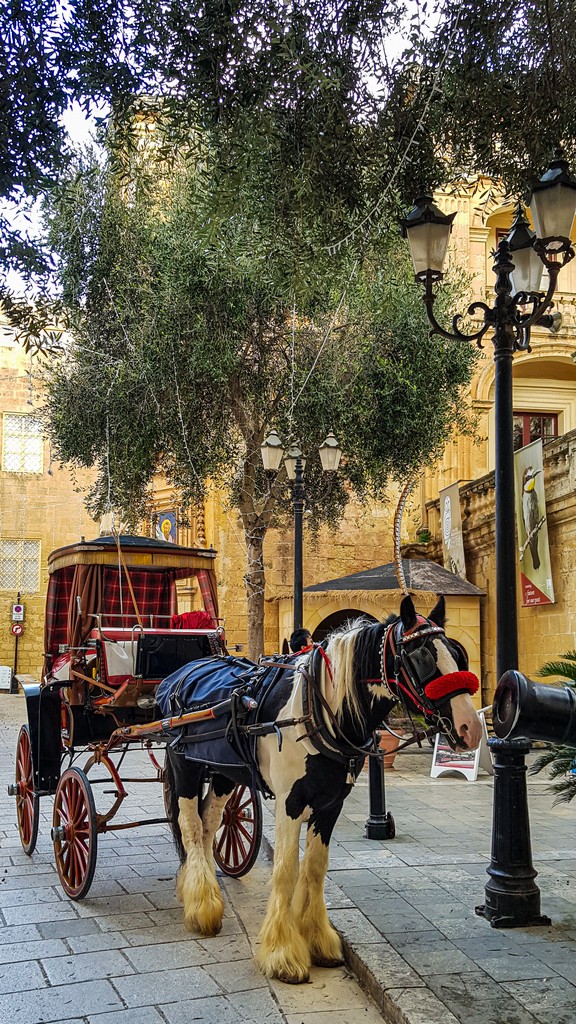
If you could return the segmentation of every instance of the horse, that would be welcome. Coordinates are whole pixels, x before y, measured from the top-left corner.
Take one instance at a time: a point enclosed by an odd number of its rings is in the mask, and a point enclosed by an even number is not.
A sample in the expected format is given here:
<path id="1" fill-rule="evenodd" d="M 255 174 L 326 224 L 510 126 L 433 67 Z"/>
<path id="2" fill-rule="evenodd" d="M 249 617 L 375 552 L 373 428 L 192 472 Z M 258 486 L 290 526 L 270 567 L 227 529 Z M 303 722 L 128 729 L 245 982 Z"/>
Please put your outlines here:
<path id="1" fill-rule="evenodd" d="M 295 984 L 308 981 L 311 965 L 330 967 L 344 963 L 341 938 L 329 921 L 324 896 L 330 838 L 344 803 L 362 767 L 374 733 L 399 699 L 411 710 L 423 714 L 427 723 L 446 734 L 455 749 L 475 749 L 481 741 L 481 725 L 471 699 L 479 681 L 469 670 L 465 648 L 445 635 L 445 600 L 441 597 L 427 618 L 417 615 L 411 597 L 403 598 L 399 615 L 378 624 L 359 619 L 331 633 L 324 645 L 295 658 L 292 672 L 279 672 L 275 684 L 267 690 L 261 717 L 279 723 L 281 743 L 277 728 L 257 737 L 255 748 L 258 774 L 276 800 L 275 846 L 271 890 L 256 959 L 261 971 L 268 977 Z M 173 828 L 182 863 L 177 876 L 177 891 L 184 908 L 185 926 L 206 936 L 219 933 L 225 908 L 212 857 L 213 839 L 220 825 L 225 805 L 237 781 L 247 781 L 237 770 L 215 770 L 186 758 L 175 743 L 167 748 L 167 786 L 171 800 Z M 299 838 L 302 824 L 307 824 L 304 856 L 299 862 Z M 202 795 L 207 776 L 210 780 L 208 795 Z"/>

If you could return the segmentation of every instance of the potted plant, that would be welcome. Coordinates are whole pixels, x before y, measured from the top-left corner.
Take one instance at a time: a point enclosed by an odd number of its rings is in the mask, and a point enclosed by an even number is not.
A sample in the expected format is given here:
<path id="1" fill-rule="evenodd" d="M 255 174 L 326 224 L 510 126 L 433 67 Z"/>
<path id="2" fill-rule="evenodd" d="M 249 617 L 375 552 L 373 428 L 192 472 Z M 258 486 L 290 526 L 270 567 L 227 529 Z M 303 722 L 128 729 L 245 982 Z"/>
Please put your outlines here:
<path id="1" fill-rule="evenodd" d="M 405 720 L 398 716 L 391 714 L 385 721 L 391 732 L 384 725 L 380 732 L 380 738 L 379 743 L 380 749 L 385 750 L 384 763 L 384 769 L 392 769 L 397 755 L 399 745 L 402 739 L 406 735 L 405 726 Z"/>

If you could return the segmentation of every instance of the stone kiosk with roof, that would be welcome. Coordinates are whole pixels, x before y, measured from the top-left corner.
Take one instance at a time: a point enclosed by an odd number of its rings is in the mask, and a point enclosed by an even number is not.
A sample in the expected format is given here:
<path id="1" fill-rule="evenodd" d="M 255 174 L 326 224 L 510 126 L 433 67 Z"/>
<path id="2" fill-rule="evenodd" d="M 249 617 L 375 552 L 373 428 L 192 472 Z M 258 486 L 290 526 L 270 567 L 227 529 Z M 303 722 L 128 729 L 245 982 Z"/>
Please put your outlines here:
<path id="1" fill-rule="evenodd" d="M 379 621 L 398 611 L 402 595 L 397 583 L 394 562 L 331 580 L 322 582 L 304 588 L 304 626 L 309 629 L 316 641 L 322 640 L 330 630 L 361 615 Z M 402 559 L 407 584 L 418 610 L 426 615 L 436 602 L 438 595 L 443 595 L 446 601 L 448 633 L 466 647 L 469 657 L 471 670 L 481 678 L 481 631 L 480 604 L 484 591 L 448 571 L 433 561 L 422 559 Z M 279 598 L 279 644 L 290 635 L 293 611 L 292 598 Z M 477 695 L 477 707 L 483 706 L 480 690 Z"/>

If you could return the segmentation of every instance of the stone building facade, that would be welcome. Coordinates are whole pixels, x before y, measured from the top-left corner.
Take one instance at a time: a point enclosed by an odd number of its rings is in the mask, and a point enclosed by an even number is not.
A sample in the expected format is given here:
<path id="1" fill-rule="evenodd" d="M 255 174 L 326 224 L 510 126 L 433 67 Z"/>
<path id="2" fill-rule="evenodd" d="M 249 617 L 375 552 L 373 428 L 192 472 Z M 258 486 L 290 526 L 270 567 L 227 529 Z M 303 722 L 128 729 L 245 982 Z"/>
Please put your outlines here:
<path id="1" fill-rule="evenodd" d="M 48 579 L 47 556 L 54 548 L 78 541 L 84 534 L 88 539 L 98 534 L 98 527 L 86 512 L 80 487 L 88 483 L 89 474 L 78 473 L 74 481 L 69 472 L 51 461 L 50 446 L 43 435 L 39 415 L 39 395 L 36 384 L 34 359 L 16 342 L 9 331 L 0 329 L 0 429 L 1 433 L 0 490 L 0 663 L 3 679 L 15 666 L 16 640 L 11 631 L 13 606 L 19 593 L 24 609 L 23 632 L 17 643 L 17 673 L 39 676 L 43 658 L 44 611 Z"/>
<path id="2" fill-rule="evenodd" d="M 554 604 L 518 608 L 519 658 L 521 670 L 534 679 L 543 663 L 576 646 L 576 429 L 544 446 L 544 464 L 546 504 L 551 560 L 556 600 Z M 495 555 L 494 520 L 494 474 L 490 473 L 460 488 L 460 493 L 467 572 L 470 581 L 486 592 L 481 618 L 482 678 L 483 704 L 491 702 L 496 684 Z M 440 508 L 437 500 L 430 503 L 428 509 L 431 531 L 436 539 L 440 537 Z M 433 557 L 441 558 L 441 542 L 437 539 L 430 546 Z M 520 595 L 519 571 L 516 589 Z"/>

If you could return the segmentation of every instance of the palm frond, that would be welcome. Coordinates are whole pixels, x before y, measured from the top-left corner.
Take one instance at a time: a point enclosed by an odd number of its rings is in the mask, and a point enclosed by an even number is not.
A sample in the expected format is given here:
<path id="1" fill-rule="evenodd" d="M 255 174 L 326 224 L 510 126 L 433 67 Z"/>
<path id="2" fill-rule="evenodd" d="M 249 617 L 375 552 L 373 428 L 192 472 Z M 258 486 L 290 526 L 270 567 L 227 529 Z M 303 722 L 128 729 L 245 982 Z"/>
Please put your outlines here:
<path id="1" fill-rule="evenodd" d="M 576 764 L 576 747 L 561 745 L 553 745 L 536 759 L 529 769 L 529 774 L 534 775 L 547 768 L 551 780 L 562 779 L 550 787 L 551 791 L 556 795 L 555 804 L 559 802 L 570 802 L 576 795 L 576 775 L 572 774 Z"/>
<path id="2" fill-rule="evenodd" d="M 562 781 L 550 787 L 551 791 L 555 794 L 554 806 L 560 803 L 569 803 L 576 795 L 576 775 L 569 775 Z"/>
<path id="3" fill-rule="evenodd" d="M 539 677 L 556 676 L 565 677 L 567 681 L 576 683 L 576 652 L 572 651 L 560 656 L 567 661 L 562 660 L 552 661 L 545 663 L 538 672 Z"/>
<path id="4" fill-rule="evenodd" d="M 529 773 L 533 775 L 537 774 L 544 769 L 552 765 L 551 776 L 559 774 L 553 769 L 556 764 L 562 764 L 560 771 L 567 771 L 571 768 L 576 757 L 576 748 L 569 746 L 551 745 L 548 749 L 539 756 L 529 768 Z"/>

